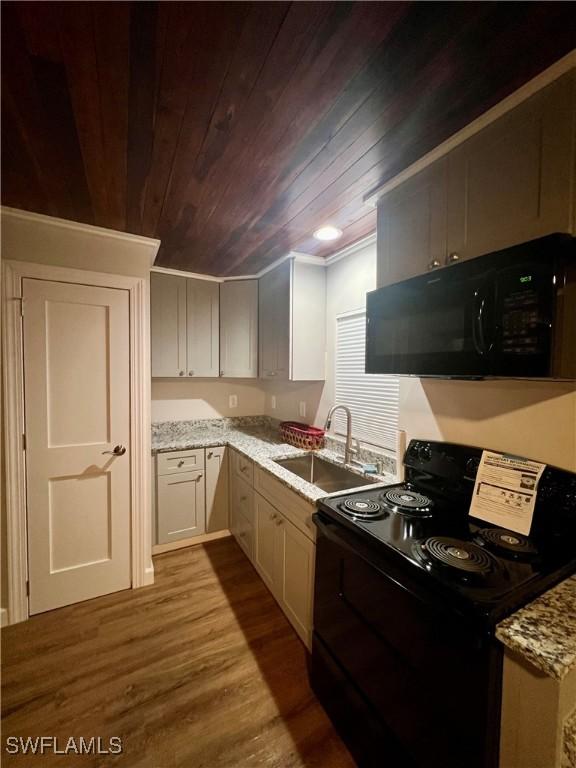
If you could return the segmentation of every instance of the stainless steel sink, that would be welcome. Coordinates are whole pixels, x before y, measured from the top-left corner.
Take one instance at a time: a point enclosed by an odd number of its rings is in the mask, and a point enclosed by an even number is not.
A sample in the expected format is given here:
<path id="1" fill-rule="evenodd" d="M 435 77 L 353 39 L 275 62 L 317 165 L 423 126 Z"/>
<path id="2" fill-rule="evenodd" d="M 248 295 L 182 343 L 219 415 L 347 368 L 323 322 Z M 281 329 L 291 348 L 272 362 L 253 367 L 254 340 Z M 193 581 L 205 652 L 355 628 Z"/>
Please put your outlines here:
<path id="1" fill-rule="evenodd" d="M 340 491 L 362 486 L 375 482 L 374 478 L 359 475 L 342 466 L 336 465 L 321 458 L 312 453 L 306 455 L 274 461 L 279 465 L 303 479 L 329 493 Z"/>

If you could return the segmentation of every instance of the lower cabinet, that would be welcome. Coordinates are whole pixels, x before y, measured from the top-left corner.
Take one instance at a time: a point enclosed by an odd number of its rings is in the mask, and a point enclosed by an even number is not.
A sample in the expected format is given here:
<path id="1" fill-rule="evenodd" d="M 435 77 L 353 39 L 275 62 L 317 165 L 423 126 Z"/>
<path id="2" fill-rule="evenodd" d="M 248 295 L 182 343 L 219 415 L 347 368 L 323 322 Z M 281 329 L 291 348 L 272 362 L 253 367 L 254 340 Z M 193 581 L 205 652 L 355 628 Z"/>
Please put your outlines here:
<path id="1" fill-rule="evenodd" d="M 315 550 L 311 517 L 314 507 L 260 468 L 252 468 L 250 473 L 254 479 L 254 486 L 232 469 L 239 464 L 237 457 L 232 457 L 230 506 L 231 531 L 307 647 L 311 647 Z M 261 494 L 261 489 L 268 498 Z"/>
<path id="2" fill-rule="evenodd" d="M 155 507 L 156 511 L 155 544 L 168 544 L 206 534 L 228 529 L 228 470 L 227 449 L 221 446 L 215 448 L 168 452 L 157 455 L 155 484 L 156 490 Z"/>
<path id="3" fill-rule="evenodd" d="M 158 477 L 157 485 L 158 501 L 158 537 L 159 543 L 166 543 L 195 536 L 205 533 L 205 492 L 204 471 L 193 471 L 166 475 Z"/>

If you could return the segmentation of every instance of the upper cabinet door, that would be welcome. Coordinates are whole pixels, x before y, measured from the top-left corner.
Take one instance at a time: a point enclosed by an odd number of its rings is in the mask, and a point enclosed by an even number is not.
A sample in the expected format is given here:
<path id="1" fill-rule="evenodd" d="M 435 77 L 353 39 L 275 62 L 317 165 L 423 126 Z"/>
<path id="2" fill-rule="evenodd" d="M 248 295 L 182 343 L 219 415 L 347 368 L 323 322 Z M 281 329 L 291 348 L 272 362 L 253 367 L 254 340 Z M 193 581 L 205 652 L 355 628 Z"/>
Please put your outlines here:
<path id="1" fill-rule="evenodd" d="M 198 377 L 217 377 L 219 373 L 219 283 L 214 281 L 186 279 L 187 293 L 186 329 L 187 333 L 187 375 Z"/>
<path id="2" fill-rule="evenodd" d="M 258 374 L 258 280 L 242 280 L 222 283 L 220 289 L 220 375 L 225 377 L 256 378 Z"/>
<path id="3" fill-rule="evenodd" d="M 186 370 L 186 278 L 165 274 L 151 273 L 151 365 L 153 377 L 170 377 L 185 376 Z"/>
<path id="4" fill-rule="evenodd" d="M 462 144 L 448 156 L 448 251 L 462 258 L 469 258 L 501 249 L 555 232 L 569 232 L 573 230 L 575 149 L 575 72 L 570 72 Z"/>
<path id="5" fill-rule="evenodd" d="M 446 159 L 442 158 L 386 195 L 378 205 L 377 242 L 377 281 L 378 287 L 403 280 L 442 266 L 446 263 Z"/>
<path id="6" fill-rule="evenodd" d="M 291 273 L 292 265 L 291 261 L 286 261 L 278 267 L 265 274 L 259 281 L 259 317 L 260 377 L 267 378 L 288 379 L 290 375 L 290 314 L 291 292 Z"/>

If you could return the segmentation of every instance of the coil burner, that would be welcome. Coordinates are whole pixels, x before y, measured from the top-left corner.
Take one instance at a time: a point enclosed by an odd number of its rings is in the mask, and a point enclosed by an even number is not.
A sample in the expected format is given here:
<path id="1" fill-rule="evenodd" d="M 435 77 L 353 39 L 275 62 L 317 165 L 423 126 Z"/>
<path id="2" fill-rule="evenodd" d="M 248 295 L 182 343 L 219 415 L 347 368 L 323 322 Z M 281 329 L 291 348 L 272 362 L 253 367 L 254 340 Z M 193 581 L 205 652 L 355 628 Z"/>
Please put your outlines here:
<path id="1" fill-rule="evenodd" d="M 372 519 L 378 517 L 380 517 L 382 512 L 380 504 L 368 499 L 346 499 L 340 506 L 344 512 L 356 518 L 365 519 Z"/>
<path id="2" fill-rule="evenodd" d="M 383 493 L 381 499 L 385 506 L 394 512 L 404 514 L 413 515 L 432 516 L 433 501 L 428 497 L 407 487 L 401 487 L 388 490 Z"/>

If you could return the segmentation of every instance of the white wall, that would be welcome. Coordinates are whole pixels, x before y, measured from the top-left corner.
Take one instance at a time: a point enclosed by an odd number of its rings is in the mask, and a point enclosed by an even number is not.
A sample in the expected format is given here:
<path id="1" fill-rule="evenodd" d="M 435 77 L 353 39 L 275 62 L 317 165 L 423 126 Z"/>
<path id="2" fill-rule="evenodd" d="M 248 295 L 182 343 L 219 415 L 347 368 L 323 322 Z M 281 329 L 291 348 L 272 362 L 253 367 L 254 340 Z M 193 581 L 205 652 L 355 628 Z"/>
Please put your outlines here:
<path id="1" fill-rule="evenodd" d="M 576 388 L 572 383 L 515 381 L 453 381 L 425 379 L 400 378 L 400 428 L 406 430 L 408 438 L 427 438 L 480 446 L 517 454 L 576 471 Z"/>
<path id="2" fill-rule="evenodd" d="M 188 420 L 214 418 L 233 416 L 262 415 L 265 411 L 265 394 L 261 383 L 257 380 L 229 379 L 152 379 L 152 399 L 151 416 L 152 422 L 178 420 Z M 238 399 L 238 406 L 232 409 L 229 404 L 230 395 L 236 395 Z"/>

